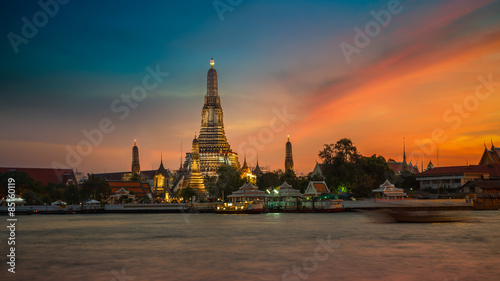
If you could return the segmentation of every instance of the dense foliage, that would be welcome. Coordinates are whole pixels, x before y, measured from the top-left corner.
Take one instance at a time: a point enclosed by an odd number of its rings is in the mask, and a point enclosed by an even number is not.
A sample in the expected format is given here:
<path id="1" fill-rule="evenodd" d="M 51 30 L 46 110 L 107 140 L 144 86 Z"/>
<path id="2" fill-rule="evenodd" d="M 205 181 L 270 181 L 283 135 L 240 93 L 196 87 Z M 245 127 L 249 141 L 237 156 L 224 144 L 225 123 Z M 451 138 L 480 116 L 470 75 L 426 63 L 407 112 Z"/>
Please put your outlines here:
<path id="1" fill-rule="evenodd" d="M 83 184 L 81 188 L 75 185 L 57 184 L 50 184 L 44 185 L 40 182 L 37 182 L 26 173 L 22 172 L 12 171 L 13 172 L 0 173 L 0 198 L 5 198 L 7 193 L 8 187 L 7 183 L 9 178 L 14 178 L 16 183 L 16 193 L 26 200 L 26 205 L 31 205 L 50 204 L 55 201 L 60 200 L 67 202 L 69 204 L 78 204 L 81 202 L 94 198 L 99 201 L 107 194 L 109 193 L 109 188 L 107 182 L 104 178 L 90 174 L 87 181 Z"/>
<path id="2" fill-rule="evenodd" d="M 394 172 L 388 166 L 384 157 L 375 155 L 368 157 L 361 155 L 350 139 L 344 138 L 333 144 L 325 144 L 323 150 L 319 152 L 319 156 L 322 160 L 324 165 L 323 172 L 327 184 L 333 192 L 346 191 L 350 192 L 356 197 L 367 197 L 371 196 L 372 190 L 376 188 L 385 181 L 386 178 L 395 178 Z"/>

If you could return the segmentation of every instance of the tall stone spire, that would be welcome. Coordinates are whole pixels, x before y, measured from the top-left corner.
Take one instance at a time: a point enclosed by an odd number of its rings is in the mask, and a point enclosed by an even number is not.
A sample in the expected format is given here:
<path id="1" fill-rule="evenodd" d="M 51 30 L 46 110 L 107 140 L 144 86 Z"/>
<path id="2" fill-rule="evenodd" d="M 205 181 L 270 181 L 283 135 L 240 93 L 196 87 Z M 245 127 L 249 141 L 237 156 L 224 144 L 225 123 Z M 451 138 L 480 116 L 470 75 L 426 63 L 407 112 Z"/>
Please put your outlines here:
<path id="1" fill-rule="evenodd" d="M 219 167 L 225 164 L 228 159 L 231 166 L 239 169 L 238 155 L 232 151 L 225 135 L 223 120 L 223 114 L 218 89 L 217 72 L 214 67 L 213 57 L 210 62 L 211 66 L 207 74 L 207 91 L 204 100 L 204 104 L 201 115 L 202 116 L 200 133 L 198 139 L 199 143 L 200 163 L 200 169 L 203 174 L 215 175 Z"/>
<path id="2" fill-rule="evenodd" d="M 131 169 L 132 175 L 139 175 L 140 173 L 139 154 L 138 148 L 136 142 L 136 140 L 134 140 L 134 145 L 132 149 L 132 164 Z"/>
<path id="3" fill-rule="evenodd" d="M 292 146 L 288 135 L 287 140 L 286 146 L 285 165 L 285 172 L 293 172 L 294 170 L 293 157 L 292 150 Z"/>

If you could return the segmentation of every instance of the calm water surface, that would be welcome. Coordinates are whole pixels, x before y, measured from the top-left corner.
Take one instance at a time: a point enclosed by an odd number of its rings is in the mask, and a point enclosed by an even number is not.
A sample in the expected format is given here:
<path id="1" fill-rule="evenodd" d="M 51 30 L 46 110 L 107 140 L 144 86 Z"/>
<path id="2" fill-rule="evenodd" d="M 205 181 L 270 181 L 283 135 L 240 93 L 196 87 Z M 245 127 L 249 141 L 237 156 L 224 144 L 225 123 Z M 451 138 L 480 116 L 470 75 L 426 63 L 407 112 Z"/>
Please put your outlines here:
<path id="1" fill-rule="evenodd" d="M 183 214 L 112 214 L 90 215 L 43 215 L 19 216 L 17 231 L 17 255 L 16 274 L 8 274 L 6 262 L 7 242 L 7 231 L 2 230 L 0 237 L 1 280 L 260 280 L 486 280 L 500 280 L 500 212 L 496 211 L 466 212 L 470 218 L 475 218 L 473 223 L 414 224 L 375 223 L 360 213 L 316 214 L 271 214 L 249 215 Z M 318 239 L 332 246 L 326 251 Z M 4 226 L 6 217 L 0 217 Z"/>

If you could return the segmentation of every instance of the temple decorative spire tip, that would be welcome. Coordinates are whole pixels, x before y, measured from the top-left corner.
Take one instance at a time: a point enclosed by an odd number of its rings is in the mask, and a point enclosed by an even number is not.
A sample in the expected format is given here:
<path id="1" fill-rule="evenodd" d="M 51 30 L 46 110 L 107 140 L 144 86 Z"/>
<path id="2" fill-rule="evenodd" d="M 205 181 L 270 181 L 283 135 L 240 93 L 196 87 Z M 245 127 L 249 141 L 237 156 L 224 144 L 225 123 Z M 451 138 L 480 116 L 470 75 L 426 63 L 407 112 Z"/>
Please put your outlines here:
<path id="1" fill-rule="evenodd" d="M 210 61 L 210 64 L 213 69 L 214 63 L 214 61 L 213 56 Z"/>

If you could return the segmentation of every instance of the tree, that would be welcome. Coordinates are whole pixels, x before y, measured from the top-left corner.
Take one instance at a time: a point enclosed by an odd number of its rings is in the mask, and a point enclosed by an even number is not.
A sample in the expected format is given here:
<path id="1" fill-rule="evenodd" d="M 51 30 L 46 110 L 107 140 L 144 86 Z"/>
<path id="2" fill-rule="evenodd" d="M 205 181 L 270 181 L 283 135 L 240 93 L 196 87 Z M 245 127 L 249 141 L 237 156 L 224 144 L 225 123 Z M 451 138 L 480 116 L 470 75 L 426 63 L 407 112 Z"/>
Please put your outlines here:
<path id="1" fill-rule="evenodd" d="M 333 144 L 325 144 L 323 150 L 318 153 L 323 162 L 325 168 L 323 172 L 324 172 L 325 181 L 332 191 L 337 191 L 338 188 L 342 186 L 349 190 L 353 188 L 356 171 L 356 163 L 361 157 L 356 148 L 350 139 L 344 138 Z"/>
<path id="2" fill-rule="evenodd" d="M 197 195 L 197 191 L 192 188 L 188 186 L 187 187 L 180 189 L 179 193 L 178 194 L 179 197 L 183 198 L 183 200 L 187 202 L 187 201 L 191 201 L 192 197 Z"/>
<path id="3" fill-rule="evenodd" d="M 351 140 L 347 138 L 344 138 L 331 145 L 325 144 L 323 150 L 319 154 L 320 158 L 322 158 L 324 164 L 348 163 L 352 163 L 356 162 L 361 155 L 357 152 L 357 148 L 353 144 Z"/>
<path id="4" fill-rule="evenodd" d="M 385 181 L 388 176 L 393 176 L 393 172 L 388 166 L 384 157 L 375 155 L 375 154 L 370 157 L 363 157 L 357 150 L 350 139 L 344 138 L 335 143 L 329 145 L 325 144 L 323 150 L 318 153 L 322 159 L 325 167 L 324 172 L 325 180 L 332 192 L 344 191 L 352 192 L 355 197 L 367 197 L 371 195 L 372 191 Z"/>
<path id="5" fill-rule="evenodd" d="M 96 200 L 100 201 L 103 199 L 103 195 L 108 194 L 109 194 L 110 189 L 109 188 L 108 182 L 103 177 L 97 176 L 93 174 L 88 174 L 88 179 L 83 183 L 82 188 L 82 195 L 83 195 L 82 199 L 87 200 L 91 196 Z"/>
<path id="6" fill-rule="evenodd" d="M 78 188 L 76 185 L 70 184 L 72 185 L 67 186 L 64 191 L 62 195 L 63 200 L 69 204 L 78 204 L 81 202 L 80 193 Z"/>
<path id="7" fill-rule="evenodd" d="M 283 174 L 282 170 L 274 170 L 276 171 L 265 173 L 263 173 L 262 176 L 257 179 L 257 185 L 261 190 L 265 190 L 268 188 L 272 187 L 276 187 L 282 184 L 282 180 Z"/>
<path id="8" fill-rule="evenodd" d="M 409 171 L 406 170 L 401 172 L 396 179 L 395 184 L 395 186 L 399 188 L 403 188 L 406 192 L 410 191 L 412 189 L 418 189 L 419 187 L 419 183 L 416 179 L 415 175 Z"/>
<path id="9" fill-rule="evenodd" d="M 233 167 L 228 165 L 223 165 L 225 166 L 220 166 L 217 172 L 217 181 L 215 190 L 218 192 L 214 195 L 218 197 L 224 199 L 234 191 L 236 191 L 241 186 L 245 183 L 245 179 L 242 179 L 240 173 L 237 169 Z"/>
<path id="10" fill-rule="evenodd" d="M 204 182 L 205 188 L 207 191 L 210 197 L 220 197 L 221 191 L 220 192 L 219 187 L 217 184 L 218 179 L 217 176 L 210 176 L 206 175 L 204 178 Z"/>
<path id="11" fill-rule="evenodd" d="M 27 191 L 24 191 L 22 196 L 25 200 L 27 205 L 31 205 L 44 204 L 44 202 L 39 198 L 39 194 L 36 193 L 30 190 L 25 190 Z"/>
<path id="12" fill-rule="evenodd" d="M 6 197 L 8 192 L 8 179 L 11 178 L 15 179 L 16 194 L 22 195 L 24 190 L 33 190 L 40 189 L 42 183 L 37 182 L 26 173 L 24 172 L 12 171 L 8 171 L 10 172 L 0 173 L 0 198 Z"/>

